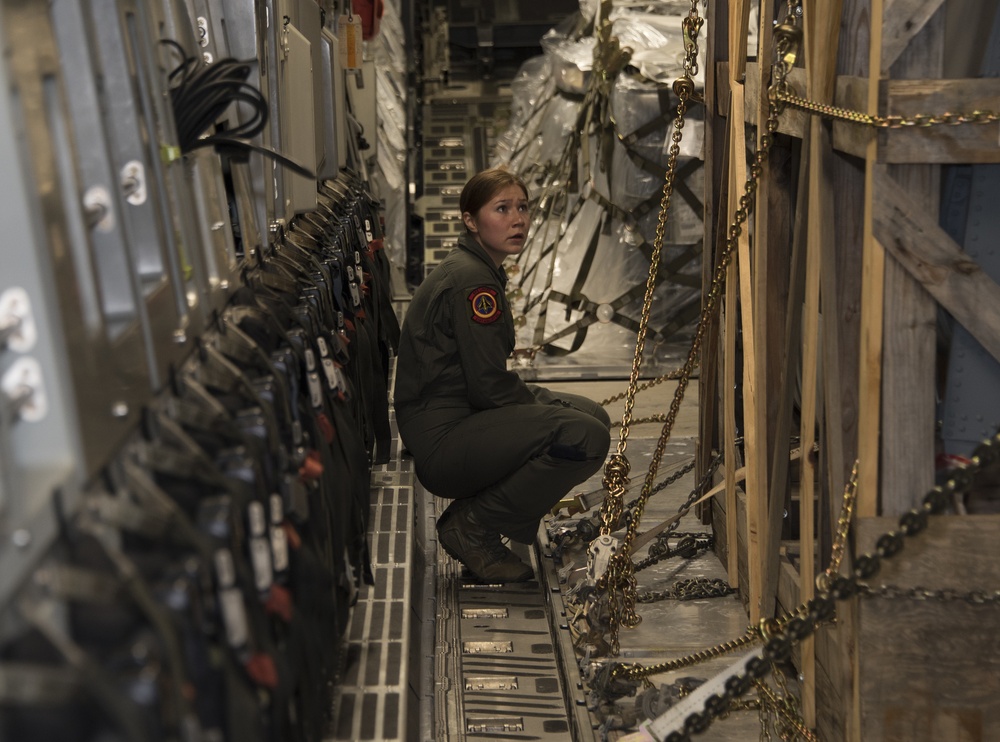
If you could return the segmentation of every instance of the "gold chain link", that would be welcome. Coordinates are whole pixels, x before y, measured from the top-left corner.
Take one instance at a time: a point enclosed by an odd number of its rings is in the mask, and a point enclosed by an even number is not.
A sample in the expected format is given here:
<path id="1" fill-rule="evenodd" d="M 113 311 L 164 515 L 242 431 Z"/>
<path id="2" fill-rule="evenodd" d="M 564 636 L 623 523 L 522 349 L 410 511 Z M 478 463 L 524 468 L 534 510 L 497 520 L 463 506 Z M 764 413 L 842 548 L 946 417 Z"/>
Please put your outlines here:
<path id="1" fill-rule="evenodd" d="M 674 380 L 679 379 L 682 373 L 682 368 L 677 368 L 661 376 L 643 383 L 635 387 L 635 392 L 640 392 L 661 384 L 668 380 Z M 612 403 L 626 398 L 628 392 L 626 391 L 612 396 L 600 402 L 600 406 L 607 406 Z"/>
<path id="2" fill-rule="evenodd" d="M 637 663 L 630 665 L 617 665 L 613 670 L 613 677 L 622 677 L 635 682 L 642 681 L 653 675 L 684 669 L 720 657 L 744 647 L 748 646 L 760 639 L 760 630 L 756 627 L 750 627 L 745 634 L 737 638 L 683 657 L 647 667 Z"/>
<path id="3" fill-rule="evenodd" d="M 684 73 L 672 86 L 678 98 L 664 184 L 646 289 L 617 450 L 606 465 L 604 483 L 608 493 L 601 510 L 602 534 L 607 536 L 616 527 L 622 512 L 630 465 L 625 455 L 642 357 L 672 192 L 687 106 L 695 90 L 693 79 L 697 72 L 698 37 L 703 21 L 698 12 L 698 0 L 691 0 L 691 8 L 682 23 L 685 48 Z M 703 330 L 699 327 L 698 335 L 678 380 L 678 388 L 638 502 L 634 510 L 622 548 L 611 559 L 598 585 L 608 596 L 610 645 L 613 655 L 619 652 L 618 630 L 620 625 L 635 626 L 641 620 L 635 612 L 636 586 L 634 567 L 630 554 L 630 546 L 650 492 L 653 479 L 694 363 Z"/>
<path id="4" fill-rule="evenodd" d="M 782 740 L 789 740 L 803 739 L 807 742 L 819 742 L 819 738 L 806 724 L 804 719 L 800 716 L 789 693 L 781 673 L 776 673 L 775 678 L 782 678 L 778 683 L 783 685 L 782 690 L 783 696 L 779 696 L 768 684 L 760 680 L 754 681 L 761 704 L 769 710 L 777 714 L 785 724 L 794 733 L 788 734 L 783 730 L 778 733 Z"/>
<path id="5" fill-rule="evenodd" d="M 750 626 L 742 636 L 681 658 L 645 667 L 638 663 L 616 666 L 613 673 L 615 677 L 621 676 L 633 681 L 644 681 L 651 676 L 695 665 L 705 661 L 719 657 L 761 639 L 765 640 L 784 628 L 793 618 L 804 616 L 808 613 L 808 604 L 802 603 L 793 611 L 778 619 L 762 619 L 757 626 Z M 857 464 L 856 462 L 851 478 L 845 487 L 837 531 L 831 550 L 831 564 L 827 571 L 820 575 L 820 579 L 825 578 L 828 572 L 834 575 L 839 572 L 840 564 L 845 553 L 850 524 L 852 519 L 857 487 Z"/>
<path id="6" fill-rule="evenodd" d="M 928 114 L 919 113 L 907 116 L 893 115 L 882 116 L 845 108 L 808 99 L 794 94 L 787 79 L 794 64 L 802 37 L 802 30 L 795 25 L 796 14 L 790 1 L 788 17 L 774 29 L 774 43 L 778 58 L 776 68 L 780 77 L 769 90 L 769 100 L 777 106 L 779 115 L 788 106 L 826 118 L 879 129 L 894 129 L 916 127 L 923 128 L 935 126 L 954 126 L 968 124 L 988 124 L 1000 121 L 1000 113 L 989 110 L 975 110 L 971 112 Z"/>
<path id="7" fill-rule="evenodd" d="M 816 578 L 817 588 L 822 591 L 827 591 L 832 581 L 839 573 L 842 561 L 846 552 L 847 538 L 852 519 L 856 500 L 859 460 L 856 459 L 848 482 L 845 487 L 840 514 L 838 520 L 836 536 L 831 549 L 831 560 L 826 570 Z"/>
<path id="8" fill-rule="evenodd" d="M 604 481 L 608 494 L 602 509 L 602 535 L 608 535 L 616 527 L 622 511 L 622 501 L 630 468 L 626 453 L 632 415 L 658 270 L 663 246 L 667 216 L 669 212 L 684 121 L 689 99 L 694 90 L 693 75 L 697 70 L 697 37 L 703 21 L 698 14 L 697 0 L 692 0 L 689 14 L 683 20 L 685 47 L 684 75 L 675 82 L 674 87 L 678 100 L 657 223 L 651 256 L 651 261 L 642 308 L 628 387 L 625 393 L 625 405 L 617 450 L 606 465 Z"/>
<path id="9" fill-rule="evenodd" d="M 676 420 L 692 371 L 696 366 L 703 340 L 722 293 L 728 268 L 738 244 L 739 236 L 753 206 L 757 185 L 768 157 L 778 125 L 779 107 L 774 97 L 770 95 L 765 129 L 736 211 L 727 231 L 725 247 L 721 255 L 709 290 L 704 300 L 694 339 L 678 379 L 678 384 L 639 499 L 618 552 L 612 556 L 599 586 L 608 593 L 610 646 L 614 655 L 620 650 L 618 632 L 621 625 L 633 627 L 641 620 L 635 612 L 636 594 L 634 567 L 630 553 L 658 465 Z M 630 382 L 618 451 L 607 464 L 604 481 L 608 492 L 602 512 L 604 533 L 609 533 L 621 514 L 622 498 L 629 468 L 628 460 L 624 455 L 634 395 L 634 384 L 644 336 L 640 334 Z M 693 80 L 685 75 L 674 84 L 680 99 L 671 152 L 678 146 L 686 103 L 693 91 Z M 694 0 L 689 14 L 684 21 L 685 44 L 688 56 L 696 59 L 697 35 L 702 23 Z M 784 85 L 790 63 L 776 65 L 775 85 Z M 648 289 L 640 331 L 647 320 L 652 296 Z M 664 193 L 665 201 L 669 204 L 668 186 L 672 186 L 672 173 L 668 170 Z M 779 50 L 784 59 L 794 63 L 795 50 Z M 659 258 L 660 228 L 654 246 L 654 257 Z M 655 269 L 650 270 L 650 286 L 655 278 Z M 661 208 L 660 223 L 665 222 L 665 214 Z M 784 42 L 789 49 L 795 41 Z"/>
<path id="10" fill-rule="evenodd" d="M 795 95 L 786 87 L 782 89 L 776 89 L 775 100 L 782 106 L 789 106 L 824 118 L 838 120 L 879 129 L 922 128 L 937 126 L 954 126 L 968 124 L 988 124 L 1000 122 L 1000 113 L 988 110 L 976 110 L 965 113 L 946 112 L 939 114 L 914 114 L 909 116 L 891 115 L 884 116 L 867 114 L 863 112 L 818 102 Z"/>
<path id="11" fill-rule="evenodd" d="M 771 708 L 765 701 L 759 688 L 757 688 L 758 702 L 758 717 L 760 730 L 759 737 L 759 742 L 772 742 L 771 730 L 773 724 L 771 716 Z"/>
<path id="12" fill-rule="evenodd" d="M 782 689 L 786 697 L 780 697 L 765 683 L 760 680 L 755 680 L 754 684 L 758 691 L 761 706 L 769 711 L 776 713 L 789 728 L 794 731 L 794 736 L 780 732 L 781 740 L 787 740 L 804 739 L 808 742 L 818 742 L 818 738 L 813 731 L 808 728 L 790 701 L 787 692 L 787 688 Z M 762 722 L 762 735 L 764 726 Z M 776 677 L 780 676 L 779 672 Z"/>
<path id="13" fill-rule="evenodd" d="M 666 422 L 666 414 L 661 413 L 642 418 L 635 418 L 630 421 L 632 425 L 655 423 L 662 423 Z M 618 422 L 614 422 L 610 425 L 614 427 L 622 425 Z"/>

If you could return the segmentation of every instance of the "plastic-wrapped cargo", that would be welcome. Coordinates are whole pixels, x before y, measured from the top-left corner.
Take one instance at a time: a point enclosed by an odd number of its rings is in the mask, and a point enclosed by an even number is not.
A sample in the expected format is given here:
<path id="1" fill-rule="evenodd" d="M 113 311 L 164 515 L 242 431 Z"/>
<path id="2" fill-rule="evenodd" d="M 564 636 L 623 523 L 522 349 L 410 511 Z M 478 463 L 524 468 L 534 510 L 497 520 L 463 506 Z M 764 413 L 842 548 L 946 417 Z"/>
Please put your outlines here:
<path id="1" fill-rule="evenodd" d="M 512 280 L 512 307 L 519 318 L 518 347 L 534 349 L 532 366 L 549 373 L 586 368 L 588 373 L 623 375 L 630 370 L 652 254 L 677 102 L 671 83 L 683 74 L 684 53 L 681 22 L 691 7 L 687 2 L 646 3 L 641 8 L 582 2 L 580 15 L 552 30 L 542 39 L 543 55 L 525 62 L 514 81 L 511 126 L 499 140 L 496 164 L 505 164 L 525 176 L 536 206 L 530 236 Z M 684 356 L 700 305 L 700 268 L 702 228 L 702 110 L 692 102 L 686 116 L 647 335 L 644 370 L 652 375 L 674 367 Z M 704 87 L 700 72 L 694 79 L 697 89 Z"/>
<path id="2" fill-rule="evenodd" d="M 375 193 L 385 205 L 385 248 L 393 266 L 404 266 L 406 262 L 407 137 L 406 120 L 407 115 L 406 56 L 405 36 L 401 16 L 401 0 L 386 0 L 378 36 L 368 42 L 368 52 L 376 61 L 377 117 L 376 161 L 371 177 Z"/>

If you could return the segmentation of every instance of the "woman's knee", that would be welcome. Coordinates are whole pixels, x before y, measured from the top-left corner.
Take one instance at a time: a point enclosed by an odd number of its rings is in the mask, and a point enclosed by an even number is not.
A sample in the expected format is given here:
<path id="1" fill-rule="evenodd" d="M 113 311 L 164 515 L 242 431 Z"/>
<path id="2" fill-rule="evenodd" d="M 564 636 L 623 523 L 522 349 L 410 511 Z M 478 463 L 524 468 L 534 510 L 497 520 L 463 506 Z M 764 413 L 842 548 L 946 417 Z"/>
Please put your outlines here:
<path id="1" fill-rule="evenodd" d="M 601 460 L 605 457 L 610 447 L 610 420 L 606 412 L 602 408 L 603 419 L 597 419 L 597 424 L 590 434 L 594 439 L 594 444 Z"/>
<path id="2" fill-rule="evenodd" d="M 609 429 L 611 425 L 610 415 L 605 408 L 601 406 L 597 406 L 593 414 L 594 417 L 602 424 L 605 429 Z"/>
<path id="3" fill-rule="evenodd" d="M 577 412 L 562 425 L 549 449 L 548 453 L 557 458 L 581 461 L 603 460 L 610 446 L 610 428 L 597 418 L 585 413 Z"/>

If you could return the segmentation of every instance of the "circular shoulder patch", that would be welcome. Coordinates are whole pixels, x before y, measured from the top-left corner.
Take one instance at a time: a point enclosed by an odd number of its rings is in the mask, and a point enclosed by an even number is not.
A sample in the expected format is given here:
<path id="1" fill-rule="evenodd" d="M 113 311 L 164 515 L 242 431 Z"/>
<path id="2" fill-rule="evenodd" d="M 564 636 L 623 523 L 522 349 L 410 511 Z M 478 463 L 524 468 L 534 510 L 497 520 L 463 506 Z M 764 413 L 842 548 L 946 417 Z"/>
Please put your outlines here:
<path id="1" fill-rule="evenodd" d="M 472 319 L 476 322 L 482 324 L 489 324 L 494 322 L 501 317 L 501 313 L 499 303 L 497 299 L 498 292 L 492 288 L 486 287 L 481 287 L 473 290 L 468 297 L 471 305 L 472 313 Z"/>

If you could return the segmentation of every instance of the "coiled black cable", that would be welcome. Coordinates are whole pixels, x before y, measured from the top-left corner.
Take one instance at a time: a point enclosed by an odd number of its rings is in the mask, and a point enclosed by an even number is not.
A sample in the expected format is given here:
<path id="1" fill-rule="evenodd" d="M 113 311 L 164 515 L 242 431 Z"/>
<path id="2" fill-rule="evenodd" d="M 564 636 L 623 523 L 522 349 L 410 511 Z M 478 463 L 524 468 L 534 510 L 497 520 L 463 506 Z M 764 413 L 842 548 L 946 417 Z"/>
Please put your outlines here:
<path id="1" fill-rule="evenodd" d="M 212 146 L 218 152 L 236 160 L 245 161 L 251 151 L 259 152 L 304 177 L 315 179 L 315 174 L 286 156 L 272 149 L 249 141 L 265 129 L 269 113 L 268 103 L 260 91 L 246 81 L 252 69 L 251 63 L 231 58 L 221 59 L 211 64 L 204 64 L 201 58 L 188 55 L 179 43 L 171 39 L 161 40 L 180 54 L 182 62 L 168 74 L 169 91 L 178 135 L 178 143 L 182 152 L 187 153 L 202 147 Z M 233 103 L 246 103 L 251 113 L 245 120 L 222 133 L 205 134 L 212 130 L 218 120 Z"/>

